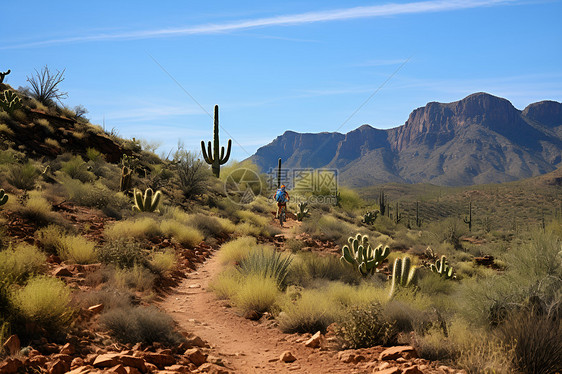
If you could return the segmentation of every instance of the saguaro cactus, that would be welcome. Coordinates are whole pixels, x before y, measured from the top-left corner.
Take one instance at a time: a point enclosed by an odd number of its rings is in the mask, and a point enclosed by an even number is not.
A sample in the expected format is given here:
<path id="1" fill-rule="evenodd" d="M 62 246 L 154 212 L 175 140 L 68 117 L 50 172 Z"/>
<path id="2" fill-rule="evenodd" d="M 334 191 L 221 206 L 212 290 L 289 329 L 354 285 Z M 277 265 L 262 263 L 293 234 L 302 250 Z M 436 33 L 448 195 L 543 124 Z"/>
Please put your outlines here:
<path id="1" fill-rule="evenodd" d="M 451 279 L 453 276 L 453 268 L 448 265 L 446 260 L 446 256 L 444 254 L 439 261 L 438 259 L 435 264 L 431 264 L 430 267 L 431 271 L 437 274 L 446 279 Z"/>
<path id="2" fill-rule="evenodd" d="M 397 202 L 395 206 L 395 210 L 394 221 L 396 224 L 400 223 L 402 219 L 402 215 L 399 210 L 399 203 Z"/>
<path id="3" fill-rule="evenodd" d="M 3 189 L 0 189 L 0 206 L 6 204 L 8 200 L 8 196 Z"/>
<path id="4" fill-rule="evenodd" d="M 10 74 L 11 70 L 10 69 L 8 70 L 7 71 L 2 73 L 1 71 L 0 73 L 0 83 L 3 83 L 4 79 L 6 75 Z"/>
<path id="5" fill-rule="evenodd" d="M 220 177 L 220 166 L 224 164 L 229 160 L 231 149 L 232 140 L 229 138 L 226 151 L 226 156 L 224 146 L 220 147 L 219 143 L 219 117 L 218 115 L 219 109 L 218 105 L 215 105 L 214 110 L 214 120 L 213 143 L 213 147 L 210 140 L 208 143 L 207 151 L 205 148 L 205 142 L 201 140 L 201 146 L 204 159 L 208 164 L 212 165 L 212 170 L 214 175 L 218 178 Z M 219 154 L 219 147 L 221 152 Z"/>
<path id="6" fill-rule="evenodd" d="M 467 225 L 468 223 L 469 231 L 471 231 L 472 227 L 472 203 L 470 200 L 469 205 L 469 215 L 464 218 L 464 221 Z"/>
<path id="7" fill-rule="evenodd" d="M 349 245 L 345 245 L 342 249 L 342 255 L 340 259 L 342 262 L 346 262 L 356 267 L 363 276 L 367 276 L 375 273 L 376 269 L 384 260 L 389 255 L 390 251 L 389 247 L 387 246 L 383 248 L 382 244 L 373 249 L 370 245 L 367 235 L 356 234 L 356 237 L 351 237 L 348 239 Z"/>
<path id="8" fill-rule="evenodd" d="M 383 216 L 384 216 L 386 211 L 386 207 L 384 190 L 381 190 L 379 194 L 379 209 L 382 217 Z"/>
<path id="9" fill-rule="evenodd" d="M 411 258 L 407 256 L 402 259 L 397 257 L 394 262 L 390 293 L 390 298 L 394 297 L 394 296 L 399 287 L 408 287 L 414 285 L 416 280 L 416 267 L 411 265 Z"/>
<path id="10" fill-rule="evenodd" d="M 277 189 L 279 189 L 281 185 L 281 166 L 282 162 L 280 157 L 278 160 L 277 181 Z"/>
<path id="11" fill-rule="evenodd" d="M 132 175 L 132 171 L 129 167 L 125 166 L 123 166 L 121 171 L 120 186 L 120 191 L 123 192 L 128 191 L 131 187 Z"/>
<path id="12" fill-rule="evenodd" d="M 133 210 L 144 212 L 152 212 L 156 211 L 160 202 L 162 194 L 158 190 L 155 194 L 152 189 L 148 188 L 145 192 L 143 197 L 142 192 L 135 189 L 134 194 L 134 199 L 135 205 L 133 206 Z"/>
<path id="13" fill-rule="evenodd" d="M 416 225 L 419 229 L 421 226 L 421 224 L 422 222 L 419 215 L 419 203 L 420 202 L 416 201 Z"/>

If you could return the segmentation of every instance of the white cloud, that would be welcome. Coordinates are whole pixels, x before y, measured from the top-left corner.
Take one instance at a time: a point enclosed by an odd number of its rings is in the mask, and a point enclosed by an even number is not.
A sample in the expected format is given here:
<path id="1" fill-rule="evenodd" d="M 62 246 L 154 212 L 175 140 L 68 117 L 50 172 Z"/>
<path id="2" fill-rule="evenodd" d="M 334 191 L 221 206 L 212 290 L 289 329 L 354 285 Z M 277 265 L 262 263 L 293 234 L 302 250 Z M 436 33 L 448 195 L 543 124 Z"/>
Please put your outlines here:
<path id="1" fill-rule="evenodd" d="M 297 14 L 268 17 L 213 24 L 207 24 L 177 28 L 172 28 L 112 33 L 105 33 L 56 39 L 45 40 L 27 43 L 8 45 L 0 48 L 5 49 L 33 47 L 94 41 L 121 40 L 144 39 L 191 35 L 224 33 L 255 28 L 277 26 L 289 26 L 322 22 L 392 16 L 407 14 L 414 14 L 449 11 L 510 4 L 518 0 L 431 0 L 427 1 L 404 3 L 391 3 L 382 5 L 364 6 L 333 10 L 309 12 Z"/>

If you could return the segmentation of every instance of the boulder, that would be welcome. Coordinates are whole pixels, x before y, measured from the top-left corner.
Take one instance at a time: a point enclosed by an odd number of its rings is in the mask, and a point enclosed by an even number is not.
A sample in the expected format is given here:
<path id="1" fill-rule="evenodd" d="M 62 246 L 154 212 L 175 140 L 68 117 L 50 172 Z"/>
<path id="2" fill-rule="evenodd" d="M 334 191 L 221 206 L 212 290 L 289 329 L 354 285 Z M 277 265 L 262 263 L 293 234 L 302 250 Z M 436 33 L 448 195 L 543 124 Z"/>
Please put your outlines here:
<path id="1" fill-rule="evenodd" d="M 113 367 L 119 364 L 120 363 L 118 359 L 118 354 L 112 353 L 106 353 L 108 354 L 103 354 L 99 355 L 95 358 L 93 362 L 93 366 L 97 368 L 106 368 Z"/>
<path id="2" fill-rule="evenodd" d="M 146 373 L 147 369 L 146 364 L 144 359 L 130 355 L 120 355 L 118 359 L 120 363 L 127 367 L 132 367 L 139 370 L 142 373 Z"/>
<path id="3" fill-rule="evenodd" d="M 0 362 L 0 374 L 10 374 L 15 373 L 24 365 L 21 361 L 17 359 L 8 358 L 2 362 Z"/>
<path id="4" fill-rule="evenodd" d="M 63 266 L 59 266 L 53 270 L 53 275 L 56 277 L 72 277 L 73 275 L 73 274 L 67 267 Z"/>
<path id="5" fill-rule="evenodd" d="M 50 374 L 62 374 L 67 373 L 70 369 L 70 364 L 60 359 L 57 359 L 57 360 L 50 363 L 49 364 L 47 368 L 47 373 Z"/>
<path id="6" fill-rule="evenodd" d="M 108 373 L 125 374 L 127 374 L 127 372 L 125 368 L 122 364 L 119 364 L 107 370 Z"/>
<path id="7" fill-rule="evenodd" d="M 192 348 L 185 351 L 184 355 L 188 360 L 194 364 L 194 365 L 199 366 L 206 362 L 207 360 L 207 356 L 201 352 L 198 348 Z"/>
<path id="8" fill-rule="evenodd" d="M 227 374 L 231 373 L 229 370 L 221 366 L 215 364 L 209 363 L 205 363 L 198 368 L 198 372 L 202 372 L 212 374 Z"/>
<path id="9" fill-rule="evenodd" d="M 175 364 L 175 359 L 172 355 L 164 353 L 159 353 L 145 352 L 143 355 L 144 360 L 149 363 L 151 363 L 155 365 L 159 368 L 163 368 L 163 367 Z"/>
<path id="10" fill-rule="evenodd" d="M 400 357 L 407 358 L 405 359 L 414 358 L 418 357 L 415 350 L 412 346 L 396 346 L 387 349 L 382 352 L 379 357 L 379 361 L 390 360 L 395 360 Z"/>
<path id="11" fill-rule="evenodd" d="M 401 374 L 402 372 L 400 368 L 394 367 L 390 367 L 392 368 L 389 368 L 381 370 L 376 369 L 371 373 L 376 374 Z"/>
<path id="12" fill-rule="evenodd" d="M 296 361 L 297 359 L 290 351 L 286 351 L 281 354 L 279 359 L 281 362 L 290 363 Z"/>
<path id="13" fill-rule="evenodd" d="M 423 371 L 417 366 L 419 365 L 414 365 L 403 369 L 402 374 L 423 374 Z"/>
<path id="14" fill-rule="evenodd" d="M 304 343 L 305 346 L 311 348 L 318 348 L 321 346 L 322 340 L 322 335 L 320 331 L 319 331 L 316 333 L 309 339 Z"/>

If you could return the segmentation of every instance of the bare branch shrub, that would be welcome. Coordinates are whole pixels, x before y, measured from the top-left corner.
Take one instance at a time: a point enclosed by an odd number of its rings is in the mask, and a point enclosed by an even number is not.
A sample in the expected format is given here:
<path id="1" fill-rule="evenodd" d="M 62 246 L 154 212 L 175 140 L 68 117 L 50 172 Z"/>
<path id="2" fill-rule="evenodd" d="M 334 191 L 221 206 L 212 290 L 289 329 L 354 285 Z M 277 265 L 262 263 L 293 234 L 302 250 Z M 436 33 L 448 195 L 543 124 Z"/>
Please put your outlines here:
<path id="1" fill-rule="evenodd" d="M 59 84 L 64 81 L 64 77 L 65 69 L 52 73 L 46 65 L 39 71 L 35 70 L 35 76 L 27 77 L 27 81 L 31 84 L 31 90 L 30 92 L 31 96 L 46 106 L 52 106 L 56 100 L 60 102 L 67 97 L 69 93 L 60 91 Z"/>

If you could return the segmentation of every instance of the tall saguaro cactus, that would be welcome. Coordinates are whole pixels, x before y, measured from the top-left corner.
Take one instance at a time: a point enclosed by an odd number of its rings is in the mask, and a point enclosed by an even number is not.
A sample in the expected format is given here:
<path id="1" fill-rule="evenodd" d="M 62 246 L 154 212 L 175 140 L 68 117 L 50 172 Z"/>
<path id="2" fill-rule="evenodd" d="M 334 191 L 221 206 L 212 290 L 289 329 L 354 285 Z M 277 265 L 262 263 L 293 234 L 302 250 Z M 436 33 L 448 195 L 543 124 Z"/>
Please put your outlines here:
<path id="1" fill-rule="evenodd" d="M 464 218 L 464 221 L 467 225 L 468 223 L 469 231 L 473 230 L 472 229 L 472 203 L 470 200 L 469 205 L 469 215 Z"/>
<path id="2" fill-rule="evenodd" d="M 4 79 L 6 75 L 10 74 L 11 70 L 7 70 L 6 72 L 0 72 L 0 83 L 3 83 Z"/>
<path id="3" fill-rule="evenodd" d="M 220 147 L 219 141 L 219 117 L 218 115 L 219 109 L 218 105 L 215 105 L 214 110 L 214 120 L 213 143 L 213 147 L 210 140 L 208 143 L 207 151 L 205 148 L 205 142 L 201 140 L 201 146 L 204 159 L 208 164 L 212 165 L 212 170 L 214 175 L 218 178 L 220 177 L 220 166 L 224 164 L 229 160 L 231 149 L 232 140 L 229 138 L 226 151 L 226 156 L 224 146 Z M 219 154 L 219 147 L 221 152 Z"/>
<path id="4" fill-rule="evenodd" d="M 385 201 L 385 197 L 384 190 L 381 190 L 379 194 L 379 209 L 382 217 L 383 216 L 385 215 L 387 205 L 386 205 Z"/>
<path id="5" fill-rule="evenodd" d="M 282 161 L 280 157 L 278 160 L 277 181 L 277 189 L 279 189 L 281 185 L 281 167 Z"/>

